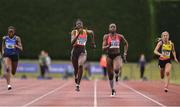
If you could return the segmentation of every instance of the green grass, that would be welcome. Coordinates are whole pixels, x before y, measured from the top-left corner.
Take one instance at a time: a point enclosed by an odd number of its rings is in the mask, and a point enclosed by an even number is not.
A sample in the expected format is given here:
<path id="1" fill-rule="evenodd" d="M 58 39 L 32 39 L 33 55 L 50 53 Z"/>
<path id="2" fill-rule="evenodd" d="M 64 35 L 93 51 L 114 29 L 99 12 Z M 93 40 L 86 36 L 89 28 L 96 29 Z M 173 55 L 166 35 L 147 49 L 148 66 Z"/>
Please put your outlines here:
<path id="1" fill-rule="evenodd" d="M 129 64 L 124 64 L 122 72 L 122 77 L 123 79 L 126 75 L 129 79 L 138 80 L 140 79 L 140 73 L 138 65 L 134 63 L 127 63 Z M 159 68 L 157 62 L 158 61 L 153 61 L 149 63 L 148 63 L 146 67 L 144 76 L 148 78 L 148 80 L 158 80 L 162 79 L 160 77 L 160 73 Z M 180 65 L 173 62 L 172 61 L 171 77 L 171 82 L 173 83 L 180 84 L 180 71 L 179 73 L 180 69 Z"/>
<path id="2" fill-rule="evenodd" d="M 121 78 L 123 79 L 125 76 L 128 77 L 129 80 L 140 80 L 140 76 L 139 65 L 138 67 L 137 63 L 125 63 L 127 64 L 123 64 L 122 74 Z M 159 69 L 158 66 L 157 61 L 152 61 L 148 63 L 147 63 L 144 76 L 147 77 L 148 80 L 161 80 L 160 75 Z M 171 83 L 180 84 L 180 65 L 174 62 L 172 62 L 171 77 Z M 40 71 L 39 71 L 35 73 L 18 73 L 17 72 L 16 77 L 19 78 L 23 75 L 25 75 L 29 78 L 36 78 L 40 75 Z M 63 74 L 57 73 L 50 73 L 49 76 L 55 78 L 57 78 L 58 79 L 63 77 Z M 91 75 L 93 76 L 89 79 L 93 79 L 98 78 L 100 79 L 104 76 L 100 75 Z M 19 62 L 25 62 L 38 63 L 37 61 L 33 60 L 22 60 Z M 68 61 L 53 61 L 53 63 L 71 63 Z M 96 63 L 98 62 L 94 62 L 92 63 Z"/>

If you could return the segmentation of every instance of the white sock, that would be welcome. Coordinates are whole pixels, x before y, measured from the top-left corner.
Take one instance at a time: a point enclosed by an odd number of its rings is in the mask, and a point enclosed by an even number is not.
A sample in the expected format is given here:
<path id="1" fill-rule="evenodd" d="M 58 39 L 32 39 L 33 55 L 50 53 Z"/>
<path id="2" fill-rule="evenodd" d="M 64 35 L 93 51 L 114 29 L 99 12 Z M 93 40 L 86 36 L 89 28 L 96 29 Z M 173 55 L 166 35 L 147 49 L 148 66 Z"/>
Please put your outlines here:
<path id="1" fill-rule="evenodd" d="M 8 88 L 12 86 L 10 85 L 9 83 Z"/>

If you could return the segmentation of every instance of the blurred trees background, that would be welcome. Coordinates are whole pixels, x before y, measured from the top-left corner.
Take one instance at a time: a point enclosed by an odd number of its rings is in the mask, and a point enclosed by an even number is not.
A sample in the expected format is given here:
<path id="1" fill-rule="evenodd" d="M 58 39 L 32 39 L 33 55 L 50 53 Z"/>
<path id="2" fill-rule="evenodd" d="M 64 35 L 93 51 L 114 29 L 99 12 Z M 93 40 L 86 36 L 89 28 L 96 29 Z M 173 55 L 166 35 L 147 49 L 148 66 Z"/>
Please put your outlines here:
<path id="1" fill-rule="evenodd" d="M 90 45 L 87 45 L 88 57 L 89 60 L 99 60 L 99 58 L 102 53 L 101 46 L 102 48 L 102 43 L 103 35 L 108 32 L 108 25 L 113 22 L 117 24 L 118 30 L 119 33 L 123 34 L 128 41 L 129 45 L 128 60 L 131 61 L 136 61 L 141 53 L 145 54 L 150 61 L 153 57 L 153 50 L 155 43 L 155 39 L 160 36 L 161 32 L 165 30 L 169 31 L 179 54 L 180 52 L 178 40 L 180 40 L 180 21 L 180 2 L 177 1 L 169 2 L 162 0 L 0 0 L 0 33 L 1 37 L 7 33 L 7 27 L 11 25 L 17 27 L 17 35 L 20 35 L 22 42 L 24 46 L 24 51 L 20 58 L 33 59 L 37 58 L 41 50 L 45 50 L 49 52 L 50 56 L 54 59 L 61 60 L 69 60 L 71 51 L 70 38 L 70 33 L 74 25 L 75 20 L 78 18 L 82 19 L 86 28 L 94 30 L 96 37 L 97 49 L 94 50 L 90 48 Z"/>

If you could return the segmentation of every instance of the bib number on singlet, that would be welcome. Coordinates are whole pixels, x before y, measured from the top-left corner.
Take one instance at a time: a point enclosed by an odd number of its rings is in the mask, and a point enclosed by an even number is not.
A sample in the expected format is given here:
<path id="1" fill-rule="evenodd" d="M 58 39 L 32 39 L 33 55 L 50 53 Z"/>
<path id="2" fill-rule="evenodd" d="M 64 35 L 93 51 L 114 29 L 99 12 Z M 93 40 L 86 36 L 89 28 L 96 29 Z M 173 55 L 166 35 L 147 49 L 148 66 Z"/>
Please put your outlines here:
<path id="1" fill-rule="evenodd" d="M 116 41 L 115 40 L 111 41 L 110 49 L 111 48 L 119 48 L 119 41 Z"/>
<path id="2" fill-rule="evenodd" d="M 170 57 L 170 53 L 172 52 L 166 51 L 162 51 L 162 54 L 166 57 Z"/>
<path id="3" fill-rule="evenodd" d="M 77 44 L 82 45 L 86 45 L 86 39 L 82 38 L 78 38 L 77 43 Z"/>
<path id="4" fill-rule="evenodd" d="M 6 44 L 6 48 L 10 49 L 14 49 L 16 47 L 14 45 Z"/>

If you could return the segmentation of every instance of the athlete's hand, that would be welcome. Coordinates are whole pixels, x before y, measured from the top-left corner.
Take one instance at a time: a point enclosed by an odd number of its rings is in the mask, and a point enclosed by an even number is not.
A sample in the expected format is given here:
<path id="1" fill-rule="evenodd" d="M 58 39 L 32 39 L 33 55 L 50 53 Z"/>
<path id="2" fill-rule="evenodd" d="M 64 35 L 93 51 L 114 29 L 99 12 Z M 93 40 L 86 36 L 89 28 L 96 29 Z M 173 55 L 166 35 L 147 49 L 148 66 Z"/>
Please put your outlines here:
<path id="1" fill-rule="evenodd" d="M 161 38 L 157 38 L 156 41 L 157 42 L 161 41 L 163 39 Z"/>
<path id="2" fill-rule="evenodd" d="M 94 50 L 96 48 L 96 44 L 93 42 L 92 41 L 91 46 Z"/>
<path id="3" fill-rule="evenodd" d="M 106 48 L 110 48 L 111 45 L 107 45 Z"/>
<path id="4" fill-rule="evenodd" d="M 162 54 L 161 55 L 160 53 L 160 57 L 163 58 L 166 56 Z"/>
<path id="5" fill-rule="evenodd" d="M 176 59 L 178 58 L 173 59 L 177 62 L 175 63 L 179 63 L 180 62 Z"/>
<path id="6" fill-rule="evenodd" d="M 79 29 L 78 30 L 79 34 L 83 34 L 83 29 L 81 28 Z"/>
<path id="7" fill-rule="evenodd" d="M 17 44 L 13 46 L 15 47 L 13 48 L 17 48 L 20 49 L 20 48 Z"/>
<path id="8" fill-rule="evenodd" d="M 13 46 L 16 48 L 20 47 L 16 44 L 16 45 Z"/>

